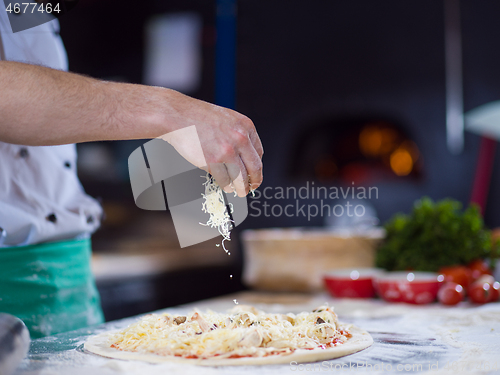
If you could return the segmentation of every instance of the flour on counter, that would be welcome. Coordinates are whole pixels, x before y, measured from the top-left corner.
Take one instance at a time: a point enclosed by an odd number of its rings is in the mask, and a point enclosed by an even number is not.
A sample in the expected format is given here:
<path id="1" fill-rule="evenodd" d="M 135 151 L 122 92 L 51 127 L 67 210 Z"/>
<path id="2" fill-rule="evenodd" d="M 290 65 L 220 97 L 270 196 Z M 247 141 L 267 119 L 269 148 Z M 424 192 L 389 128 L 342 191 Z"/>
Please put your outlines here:
<path id="1" fill-rule="evenodd" d="M 406 372 L 397 370 L 397 365 L 406 364 L 421 366 L 420 374 L 455 374 L 444 368 L 447 363 L 460 361 L 470 363 L 500 363 L 498 356 L 500 352 L 500 303 L 492 303 L 481 306 L 465 303 L 452 307 L 447 307 L 436 304 L 421 306 L 388 303 L 378 300 L 363 300 L 333 299 L 326 294 L 282 294 L 246 292 L 164 310 L 172 314 L 186 313 L 194 307 L 224 311 L 234 306 L 233 298 L 241 304 L 251 304 L 271 312 L 294 312 L 307 311 L 325 302 L 333 306 L 341 321 L 353 323 L 369 331 L 375 341 L 373 346 L 361 352 L 331 361 L 325 361 L 328 366 L 345 366 L 357 362 L 362 365 L 358 369 L 341 371 L 331 367 L 329 371 L 297 371 L 286 365 L 251 366 L 220 368 L 202 368 L 193 365 L 165 364 L 154 365 L 135 361 L 126 361 L 107 359 L 77 350 L 89 335 L 125 327 L 136 319 L 130 318 L 85 330 L 34 340 L 31 352 L 15 375 L 163 375 L 168 374 L 197 375 L 253 375 L 258 371 L 260 375 L 273 375 L 307 373 L 364 374 L 401 374 Z M 378 365 L 393 366 L 392 371 L 382 370 L 370 370 L 369 366 Z M 474 370 L 467 373 L 479 373 Z"/>

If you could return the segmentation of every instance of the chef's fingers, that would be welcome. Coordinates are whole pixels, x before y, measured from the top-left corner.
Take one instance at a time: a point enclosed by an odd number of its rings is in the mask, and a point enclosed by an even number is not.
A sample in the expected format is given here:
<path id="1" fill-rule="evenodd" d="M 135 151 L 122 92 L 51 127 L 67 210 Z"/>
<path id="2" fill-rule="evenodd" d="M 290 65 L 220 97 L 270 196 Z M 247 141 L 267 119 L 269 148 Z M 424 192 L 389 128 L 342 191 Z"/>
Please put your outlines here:
<path id="1" fill-rule="evenodd" d="M 261 159 L 262 157 L 264 152 L 262 144 L 260 138 L 255 130 L 249 133 L 249 137 L 252 143 L 255 150 L 259 156 Z"/>
<path id="2" fill-rule="evenodd" d="M 251 143 L 250 143 L 240 148 L 240 156 L 246 169 L 247 173 L 247 178 L 251 190 L 258 188 L 262 182 L 263 178 L 263 166 L 261 156 Z"/>
<path id="3" fill-rule="evenodd" d="M 210 174 L 214 177 L 218 185 L 222 187 L 224 191 L 228 192 L 232 192 L 233 190 L 231 186 L 231 179 L 229 175 L 228 171 L 224 163 L 211 163 L 209 166 L 209 170 Z"/>
<path id="4" fill-rule="evenodd" d="M 236 159 L 236 163 L 227 163 L 226 166 L 230 176 L 232 183 L 232 185 L 236 191 L 239 197 L 243 197 L 247 195 L 249 191 L 249 186 L 248 175 L 247 170 L 243 162 L 239 156 Z"/>

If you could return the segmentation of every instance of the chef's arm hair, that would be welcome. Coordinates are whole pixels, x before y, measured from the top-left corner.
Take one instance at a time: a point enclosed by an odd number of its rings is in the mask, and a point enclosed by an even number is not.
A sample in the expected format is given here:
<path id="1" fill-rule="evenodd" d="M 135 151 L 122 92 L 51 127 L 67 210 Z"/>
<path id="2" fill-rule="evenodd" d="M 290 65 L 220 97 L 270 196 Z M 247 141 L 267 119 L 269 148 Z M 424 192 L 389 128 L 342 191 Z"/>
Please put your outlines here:
<path id="1" fill-rule="evenodd" d="M 216 117 L 229 110 L 192 98 L 170 89 L 150 86 L 103 81 L 80 75 L 29 64 L 5 61 L 0 61 L 0 141 L 17 144 L 30 145 L 54 145 L 102 140 L 135 139 L 154 138 L 183 127 L 187 124 L 196 124 L 203 118 L 208 121 L 210 116 Z M 251 120 L 231 110 L 231 115 L 238 116 L 244 121 Z"/>
<path id="2" fill-rule="evenodd" d="M 198 167 L 208 166 L 207 169 L 223 187 L 231 187 L 230 176 L 239 195 L 244 196 L 251 188 L 257 188 L 262 180 L 262 143 L 251 120 L 238 112 L 189 97 L 173 90 L 151 86 L 103 81 L 80 75 L 24 63 L 0 61 L 0 141 L 9 143 L 36 146 L 55 145 L 93 141 L 155 138 L 194 124 L 204 153 L 201 162 L 186 138 L 169 138 L 171 143 L 181 155 Z M 222 163 L 238 167 L 228 172 L 227 168 L 221 168 Z"/>

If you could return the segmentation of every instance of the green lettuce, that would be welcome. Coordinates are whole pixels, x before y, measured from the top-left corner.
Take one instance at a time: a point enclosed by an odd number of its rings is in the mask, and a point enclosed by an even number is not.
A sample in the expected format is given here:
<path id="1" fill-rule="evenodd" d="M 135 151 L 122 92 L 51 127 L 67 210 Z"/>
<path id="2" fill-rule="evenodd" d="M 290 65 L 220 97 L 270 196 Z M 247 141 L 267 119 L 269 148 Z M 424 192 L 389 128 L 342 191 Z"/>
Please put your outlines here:
<path id="1" fill-rule="evenodd" d="M 500 255 L 500 246 L 492 243 L 491 232 L 485 228 L 478 206 L 472 205 L 462 212 L 462 204 L 456 200 L 446 199 L 435 203 L 429 198 L 425 197 L 415 202 L 413 210 L 409 215 L 397 214 L 385 224 L 386 237 L 379 247 L 376 256 L 376 266 L 389 270 L 438 271 L 441 267 L 459 264 L 466 264 L 478 258 L 489 258 L 492 263 Z"/>

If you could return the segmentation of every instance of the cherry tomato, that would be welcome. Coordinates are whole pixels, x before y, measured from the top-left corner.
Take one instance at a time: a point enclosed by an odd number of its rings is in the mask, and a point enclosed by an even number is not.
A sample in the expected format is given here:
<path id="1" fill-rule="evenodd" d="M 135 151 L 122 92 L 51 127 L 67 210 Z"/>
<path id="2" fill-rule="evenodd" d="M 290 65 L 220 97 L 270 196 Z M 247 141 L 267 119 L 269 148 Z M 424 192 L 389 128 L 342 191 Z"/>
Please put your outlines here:
<path id="1" fill-rule="evenodd" d="M 446 282 L 439 290 L 438 295 L 438 299 L 442 304 L 447 305 L 455 305 L 462 301 L 465 295 L 464 289 L 461 285 L 454 282 Z"/>
<path id="2" fill-rule="evenodd" d="M 456 283 L 460 285 L 466 290 L 472 281 L 472 271 L 465 266 L 461 265 L 456 265 L 454 266 L 442 267 L 439 271 L 440 274 L 444 276 L 444 282 L 452 282 Z"/>
<path id="3" fill-rule="evenodd" d="M 492 284 L 479 280 L 473 283 L 472 283 L 468 290 L 469 299 L 473 302 L 482 304 L 485 303 L 490 302 L 492 298 L 492 294 L 494 294 Z"/>
<path id="4" fill-rule="evenodd" d="M 483 259 L 476 259 L 468 264 L 467 267 L 471 270 L 472 280 L 474 281 L 484 274 L 492 275 L 492 272 L 487 262 Z"/>
<path id="5" fill-rule="evenodd" d="M 492 285 L 492 292 L 491 294 L 492 296 L 490 300 L 492 302 L 494 302 L 498 300 L 500 296 L 500 283 L 497 281 L 495 281 Z"/>

